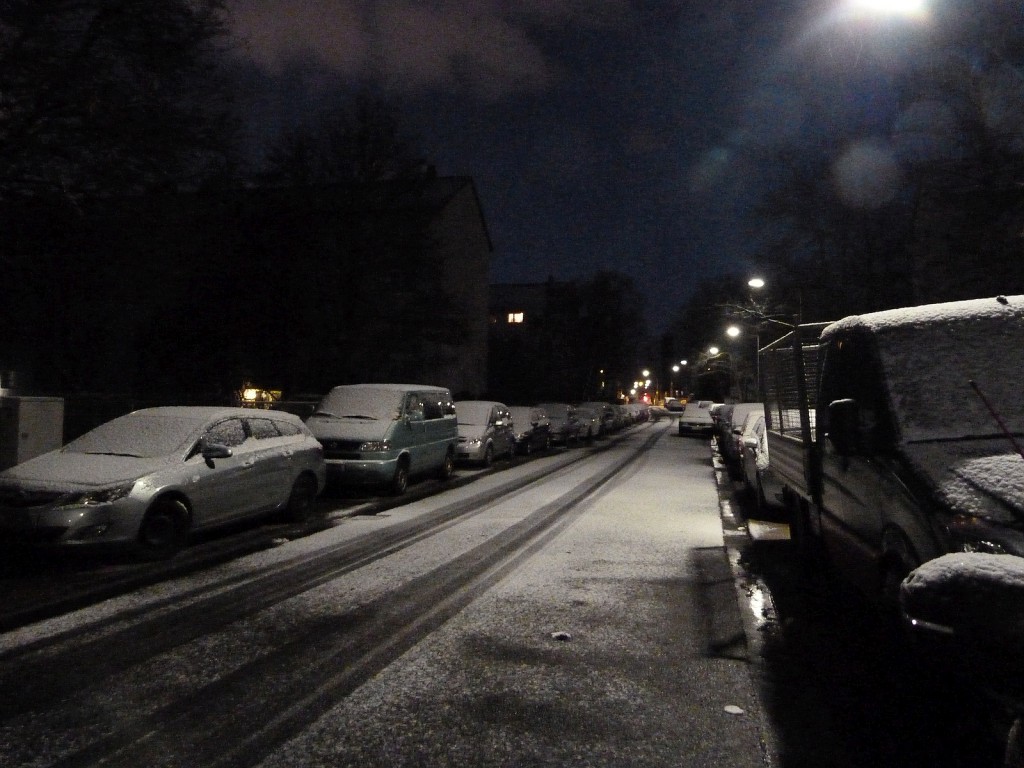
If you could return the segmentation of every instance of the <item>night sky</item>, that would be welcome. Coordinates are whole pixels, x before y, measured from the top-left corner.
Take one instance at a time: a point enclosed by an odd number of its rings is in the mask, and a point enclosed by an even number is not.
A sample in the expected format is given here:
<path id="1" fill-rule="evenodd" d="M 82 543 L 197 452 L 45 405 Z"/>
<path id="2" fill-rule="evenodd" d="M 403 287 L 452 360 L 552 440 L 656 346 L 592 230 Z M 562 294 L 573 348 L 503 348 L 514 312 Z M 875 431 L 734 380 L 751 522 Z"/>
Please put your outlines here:
<path id="1" fill-rule="evenodd" d="M 772 175 L 758 160 L 779 147 L 814 140 L 839 126 L 864 133 L 853 168 L 871 167 L 873 183 L 886 183 L 887 150 L 874 141 L 894 120 L 889 81 L 911 22 L 884 22 L 841 13 L 840 0 L 814 2 L 741 0 L 629 2 L 622 0 L 231 0 L 235 29 L 247 57 L 261 69 L 263 96 L 251 108 L 255 126 L 266 132 L 369 85 L 387 98 L 441 175 L 471 175 L 476 182 L 495 247 L 491 276 L 496 283 L 585 278 L 604 268 L 629 273 L 648 302 L 646 315 L 652 331 L 661 331 L 700 280 L 730 271 L 741 275 L 760 271 L 765 257 L 749 212 Z"/>

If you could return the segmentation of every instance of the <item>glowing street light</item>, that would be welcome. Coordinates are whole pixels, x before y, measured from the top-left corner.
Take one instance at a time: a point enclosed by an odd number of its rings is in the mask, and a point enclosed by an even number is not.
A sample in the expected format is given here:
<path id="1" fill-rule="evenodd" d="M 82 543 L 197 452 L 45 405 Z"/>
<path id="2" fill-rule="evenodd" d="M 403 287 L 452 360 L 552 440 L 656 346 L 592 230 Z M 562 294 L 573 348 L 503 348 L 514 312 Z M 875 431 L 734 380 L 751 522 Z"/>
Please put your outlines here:
<path id="1" fill-rule="evenodd" d="M 738 337 L 741 333 L 741 329 L 735 325 L 731 325 L 726 329 L 726 333 L 730 338 L 734 338 Z"/>
<path id="2" fill-rule="evenodd" d="M 762 278 L 758 277 L 754 277 L 747 281 L 748 286 L 755 289 L 759 289 L 764 287 L 766 283 Z"/>
<path id="3" fill-rule="evenodd" d="M 710 355 L 714 356 L 715 355 L 719 354 L 720 350 L 717 346 L 711 346 L 708 351 Z"/>
<path id="4" fill-rule="evenodd" d="M 848 5 L 852 10 L 877 15 L 904 16 L 918 16 L 925 13 L 927 4 L 924 0 L 848 0 Z"/>

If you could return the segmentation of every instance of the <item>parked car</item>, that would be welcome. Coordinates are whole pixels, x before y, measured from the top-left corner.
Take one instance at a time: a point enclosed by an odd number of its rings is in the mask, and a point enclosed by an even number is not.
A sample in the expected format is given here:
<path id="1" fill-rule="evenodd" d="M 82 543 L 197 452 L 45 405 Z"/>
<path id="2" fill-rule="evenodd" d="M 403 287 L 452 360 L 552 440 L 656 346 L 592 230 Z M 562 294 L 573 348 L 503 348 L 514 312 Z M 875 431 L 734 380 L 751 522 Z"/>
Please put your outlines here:
<path id="1" fill-rule="evenodd" d="M 714 428 L 714 422 L 712 417 L 711 408 L 714 403 L 708 400 L 694 400 L 686 403 L 683 410 L 679 415 L 678 422 L 678 431 L 680 435 L 711 435 Z"/>
<path id="2" fill-rule="evenodd" d="M 764 490 L 767 485 L 771 485 L 769 456 L 764 411 L 751 411 L 746 416 L 740 430 L 740 443 L 741 447 L 740 468 L 741 477 L 747 490 L 754 500 L 758 510 L 762 511 L 769 503 Z"/>
<path id="3" fill-rule="evenodd" d="M 650 406 L 642 402 L 637 402 L 635 403 L 631 403 L 626 406 L 632 415 L 633 423 L 640 423 L 647 422 L 650 418 Z"/>
<path id="4" fill-rule="evenodd" d="M 616 403 L 612 405 L 613 411 L 615 415 L 615 423 L 618 429 L 624 429 L 634 424 L 634 417 L 632 412 L 623 404 Z"/>
<path id="5" fill-rule="evenodd" d="M 536 450 L 546 450 L 551 446 L 550 421 L 542 408 L 525 406 L 510 406 L 509 410 L 511 414 L 516 451 L 525 454 L 529 454 Z"/>
<path id="6" fill-rule="evenodd" d="M 565 403 L 550 402 L 552 403 L 541 403 L 537 406 L 545 411 L 551 423 L 551 438 L 553 444 L 568 445 L 578 440 L 580 433 L 580 424 L 577 418 L 575 406 Z"/>
<path id="7" fill-rule="evenodd" d="M 311 514 L 316 497 L 325 484 L 323 449 L 298 417 L 284 412 L 214 407 L 163 407 L 138 410 L 102 424 L 59 449 L 43 454 L 0 473 L 0 538 L 67 550 L 103 546 L 129 547 L 149 558 L 169 558 L 184 545 L 190 532 L 283 509 L 293 520 L 304 520 Z"/>
<path id="8" fill-rule="evenodd" d="M 334 387 L 322 400 L 306 422 L 315 437 L 323 444 L 329 482 L 341 486 L 385 485 L 396 495 L 404 493 L 412 477 L 433 474 L 444 481 L 452 474 L 458 437 L 454 404 L 449 389 L 427 385 L 393 384 L 354 384 Z"/>
<path id="9" fill-rule="evenodd" d="M 496 457 L 511 457 L 515 450 L 515 441 L 512 418 L 508 406 L 496 401 L 456 401 L 455 406 L 458 422 L 458 439 L 455 453 L 457 460 L 478 463 L 489 467 Z"/>
<path id="10" fill-rule="evenodd" d="M 597 411 L 591 408 L 583 406 L 576 408 L 576 416 L 579 423 L 579 439 L 589 442 L 602 433 L 602 423 L 601 414 Z"/>
<path id="11" fill-rule="evenodd" d="M 601 426 L 597 434 L 598 438 L 614 432 L 622 428 L 621 418 L 610 403 L 598 401 L 587 401 L 579 404 L 578 408 L 587 408 L 596 411 L 600 418 Z"/>
<path id="12" fill-rule="evenodd" d="M 681 413 L 684 409 L 684 403 L 676 398 L 666 398 L 664 405 L 664 408 L 671 413 Z"/>
<path id="13" fill-rule="evenodd" d="M 755 402 L 749 403 L 724 404 L 717 412 L 715 431 L 720 456 L 731 478 L 737 480 L 742 478 L 742 454 L 741 435 L 744 422 L 748 414 L 752 412 L 764 412 L 763 404 Z"/>

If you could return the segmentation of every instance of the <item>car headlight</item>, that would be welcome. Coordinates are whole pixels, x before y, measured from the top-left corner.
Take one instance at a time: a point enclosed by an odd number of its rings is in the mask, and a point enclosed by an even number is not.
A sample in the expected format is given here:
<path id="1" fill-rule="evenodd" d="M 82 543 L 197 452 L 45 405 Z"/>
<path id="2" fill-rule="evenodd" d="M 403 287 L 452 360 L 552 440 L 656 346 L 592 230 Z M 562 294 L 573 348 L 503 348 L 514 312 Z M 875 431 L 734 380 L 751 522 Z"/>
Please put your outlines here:
<path id="1" fill-rule="evenodd" d="M 62 501 L 58 506 L 94 506 L 114 502 L 129 495 L 135 486 L 135 481 L 110 487 L 72 495 Z"/>
<path id="2" fill-rule="evenodd" d="M 957 550 L 968 553 L 1009 554 L 1024 556 L 1024 533 L 1016 528 L 998 524 L 984 518 L 970 515 L 958 514 L 949 522 L 948 530 Z"/>
<path id="3" fill-rule="evenodd" d="M 365 442 L 360 445 L 359 451 L 365 453 L 381 453 L 386 452 L 391 448 L 388 440 L 377 440 L 375 441 L 369 441 Z"/>
<path id="4" fill-rule="evenodd" d="M 478 439 L 472 439 L 468 441 L 470 446 L 476 448 L 474 447 L 479 447 L 482 443 L 482 439 L 476 438 Z"/>

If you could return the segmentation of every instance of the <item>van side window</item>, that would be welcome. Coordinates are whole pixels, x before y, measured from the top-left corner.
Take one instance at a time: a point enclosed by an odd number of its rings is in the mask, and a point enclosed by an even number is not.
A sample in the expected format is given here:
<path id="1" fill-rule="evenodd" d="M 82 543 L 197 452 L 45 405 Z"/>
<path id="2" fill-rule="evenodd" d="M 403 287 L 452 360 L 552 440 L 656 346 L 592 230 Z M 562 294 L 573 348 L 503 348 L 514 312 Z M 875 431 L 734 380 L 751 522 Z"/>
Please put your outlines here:
<path id="1" fill-rule="evenodd" d="M 456 416 L 456 411 L 454 401 L 449 394 L 445 394 L 440 404 L 442 410 L 443 416 Z"/>
<path id="2" fill-rule="evenodd" d="M 443 418 L 442 404 L 435 396 L 431 399 L 429 396 L 424 398 L 424 418 L 430 420 Z"/>
<path id="3" fill-rule="evenodd" d="M 855 335 L 838 339 L 827 348 L 828 363 L 825 367 L 827 374 L 821 384 L 821 404 L 825 405 L 836 400 L 850 398 L 858 402 L 860 429 L 865 443 L 861 448 L 872 454 L 891 443 L 893 431 L 882 383 L 881 371 L 867 339 Z M 827 429 L 827 417 L 820 421 L 818 430 Z"/>
<path id="4" fill-rule="evenodd" d="M 424 420 L 424 407 L 423 402 L 418 395 L 412 394 L 407 396 L 405 408 L 405 413 L 409 416 L 411 420 L 420 421 Z"/>

